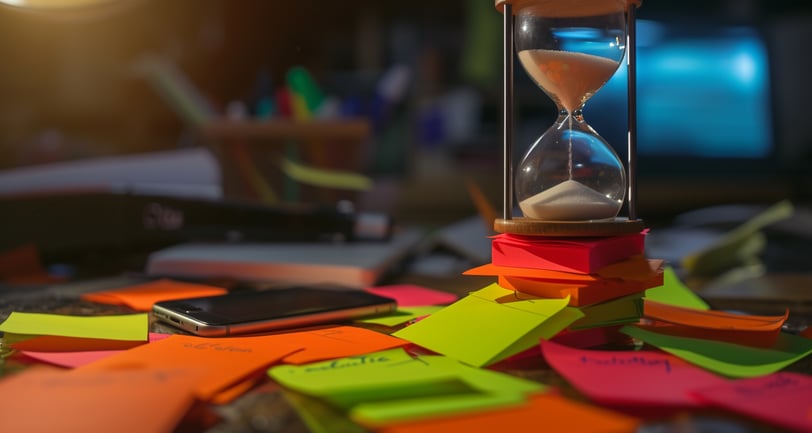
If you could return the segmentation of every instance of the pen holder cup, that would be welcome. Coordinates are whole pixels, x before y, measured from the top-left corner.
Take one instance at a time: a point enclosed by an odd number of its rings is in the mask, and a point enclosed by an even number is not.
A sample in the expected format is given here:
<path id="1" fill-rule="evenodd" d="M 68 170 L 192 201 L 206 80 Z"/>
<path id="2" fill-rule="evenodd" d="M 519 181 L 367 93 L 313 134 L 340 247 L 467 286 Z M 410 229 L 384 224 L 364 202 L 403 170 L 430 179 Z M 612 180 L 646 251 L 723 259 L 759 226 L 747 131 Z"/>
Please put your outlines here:
<path id="1" fill-rule="evenodd" d="M 362 173 L 366 164 L 371 126 L 365 118 L 352 119 L 300 121 L 279 119 L 259 120 L 217 120 L 206 123 L 202 128 L 203 136 L 215 150 L 222 169 L 222 186 L 225 197 L 237 200 L 267 203 L 290 203 L 331 204 L 344 199 L 355 201 L 360 193 L 371 187 L 371 182 Z"/>

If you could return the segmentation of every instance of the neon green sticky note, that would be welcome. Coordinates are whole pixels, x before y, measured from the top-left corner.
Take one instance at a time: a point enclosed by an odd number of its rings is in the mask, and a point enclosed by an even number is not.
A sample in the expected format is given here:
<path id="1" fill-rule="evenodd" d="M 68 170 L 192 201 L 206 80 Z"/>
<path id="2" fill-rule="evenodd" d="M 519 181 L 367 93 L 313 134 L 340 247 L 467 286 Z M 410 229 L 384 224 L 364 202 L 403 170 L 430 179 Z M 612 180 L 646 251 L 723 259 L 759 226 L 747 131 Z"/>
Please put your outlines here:
<path id="1" fill-rule="evenodd" d="M 621 332 L 633 337 L 708 370 L 731 377 L 754 377 L 774 373 L 812 353 L 812 340 L 789 334 L 781 333 L 775 346 L 771 348 L 759 348 L 712 340 L 672 336 L 658 333 L 631 326 L 622 327 Z"/>
<path id="2" fill-rule="evenodd" d="M 10 334 L 17 334 L 33 336 L 40 336 L 44 335 L 68 337 L 133 341 L 147 341 L 149 328 L 149 319 L 146 313 L 122 315 L 96 316 L 75 316 L 37 313 L 12 312 L 6 320 L 0 326 L 0 331 Z"/>
<path id="3" fill-rule="evenodd" d="M 398 307 L 394 313 L 379 317 L 374 317 L 357 320 L 357 322 L 381 325 L 390 327 L 397 326 L 418 318 L 432 314 L 444 308 L 443 306 L 434 305 L 430 306 Z"/>
<path id="4" fill-rule="evenodd" d="M 413 357 L 400 348 L 375 353 L 298 366 L 281 365 L 270 368 L 267 374 L 280 384 L 295 391 L 322 398 L 348 411 L 351 417 L 369 425 L 441 414 L 457 413 L 501 405 L 523 402 L 528 394 L 545 390 L 544 385 L 491 370 L 475 368 L 443 356 L 427 356 Z"/>
<path id="5" fill-rule="evenodd" d="M 645 290 L 645 298 L 651 300 L 666 304 L 698 309 L 707 310 L 711 307 L 698 295 L 681 281 L 672 267 L 668 266 L 664 268 L 663 279 L 663 285 L 658 287 Z"/>
<path id="6" fill-rule="evenodd" d="M 556 299 L 535 298 L 506 289 L 494 283 L 465 297 L 424 319 L 392 334 L 418 345 L 474 366 L 485 366 L 499 361 L 539 344 L 540 338 L 549 339 L 584 315 L 576 309 L 565 308 L 570 298 Z"/>
<path id="7" fill-rule="evenodd" d="M 609 326 L 632 323 L 636 322 L 643 316 L 643 302 L 641 293 L 631 295 L 596 304 L 589 305 L 582 307 L 566 307 L 576 309 L 583 313 L 584 317 L 573 322 L 569 327 L 570 330 L 575 330 Z"/>

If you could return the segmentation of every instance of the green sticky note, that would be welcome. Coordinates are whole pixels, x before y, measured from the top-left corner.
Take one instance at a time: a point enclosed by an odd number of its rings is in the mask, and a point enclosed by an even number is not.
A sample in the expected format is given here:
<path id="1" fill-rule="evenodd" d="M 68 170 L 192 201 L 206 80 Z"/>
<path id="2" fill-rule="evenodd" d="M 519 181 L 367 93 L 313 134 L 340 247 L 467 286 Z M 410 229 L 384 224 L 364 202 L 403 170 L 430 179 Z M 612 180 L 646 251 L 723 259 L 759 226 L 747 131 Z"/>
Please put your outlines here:
<path id="1" fill-rule="evenodd" d="M 625 324 L 636 322 L 640 319 L 643 314 L 643 300 L 639 293 L 604 302 L 577 308 L 575 307 L 566 307 L 579 310 L 584 316 L 584 317 L 573 322 L 569 327 L 570 330 L 576 330 Z"/>
<path id="2" fill-rule="evenodd" d="M 398 307 L 394 313 L 379 317 L 374 317 L 356 320 L 357 322 L 381 325 L 392 327 L 397 326 L 418 318 L 432 314 L 444 308 L 443 306 L 432 305 L 432 306 Z"/>
<path id="3" fill-rule="evenodd" d="M 704 310 L 709 310 L 710 306 L 698 295 L 681 281 L 672 267 L 669 266 L 664 268 L 663 279 L 663 285 L 658 287 L 645 290 L 645 298 L 651 300 L 665 304 Z"/>
<path id="4" fill-rule="evenodd" d="M 348 411 L 351 417 L 366 424 L 376 424 L 442 414 L 456 413 L 524 401 L 527 394 L 545 390 L 544 385 L 494 371 L 472 367 L 443 356 L 427 356 L 413 357 L 400 348 L 363 355 L 298 366 L 281 365 L 270 368 L 268 372 L 269 376 L 288 389 L 324 399 Z"/>
<path id="5" fill-rule="evenodd" d="M 494 283 L 465 297 L 424 319 L 392 334 L 418 345 L 474 366 L 490 365 L 539 344 L 539 340 L 550 338 L 584 315 L 576 309 L 566 308 L 570 298 L 556 299 L 535 298 L 506 289 Z"/>
<path id="6" fill-rule="evenodd" d="M 794 335 L 783 333 L 779 335 L 776 345 L 771 348 L 759 348 L 712 340 L 672 336 L 658 333 L 631 326 L 622 327 L 621 332 L 638 339 L 644 342 L 708 370 L 731 377 L 754 377 L 774 373 L 812 353 L 812 340 Z"/>
<path id="7" fill-rule="evenodd" d="M 9 316 L 0 326 L 0 331 L 6 333 L 33 336 L 49 335 L 54 336 L 99 339 L 134 341 L 147 341 L 149 328 L 149 319 L 146 313 L 122 315 L 96 316 L 76 316 L 36 313 L 12 312 Z"/>

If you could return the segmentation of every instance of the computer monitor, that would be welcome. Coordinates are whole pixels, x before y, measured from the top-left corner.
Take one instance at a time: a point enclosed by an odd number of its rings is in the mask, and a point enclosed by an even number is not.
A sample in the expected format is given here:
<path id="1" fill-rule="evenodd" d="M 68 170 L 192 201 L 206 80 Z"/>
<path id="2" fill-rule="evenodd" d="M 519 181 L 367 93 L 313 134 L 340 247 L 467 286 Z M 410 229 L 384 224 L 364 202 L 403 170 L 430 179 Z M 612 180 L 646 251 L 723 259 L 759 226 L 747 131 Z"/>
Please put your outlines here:
<path id="1" fill-rule="evenodd" d="M 757 27 L 744 25 L 716 26 L 676 22 L 638 20 L 637 25 L 637 115 L 638 171 L 642 176 L 710 174 L 764 173 L 774 170 L 776 145 L 773 123 L 770 61 L 766 40 Z M 590 124 L 621 154 L 626 155 L 627 124 L 623 115 L 627 106 L 627 71 L 625 63 L 604 87 L 586 103 L 584 113 Z"/>
<path id="2" fill-rule="evenodd" d="M 640 19 L 637 23 L 637 159 L 638 210 L 640 215 L 667 215 L 710 205 L 730 203 L 768 203 L 791 196 L 792 175 L 782 151 L 776 110 L 775 83 L 781 78 L 776 75 L 768 35 L 759 24 L 726 24 L 708 19 L 671 18 L 656 20 Z M 622 159 L 627 160 L 627 70 L 625 61 L 613 78 L 586 103 L 584 114 L 590 125 L 615 148 Z"/>

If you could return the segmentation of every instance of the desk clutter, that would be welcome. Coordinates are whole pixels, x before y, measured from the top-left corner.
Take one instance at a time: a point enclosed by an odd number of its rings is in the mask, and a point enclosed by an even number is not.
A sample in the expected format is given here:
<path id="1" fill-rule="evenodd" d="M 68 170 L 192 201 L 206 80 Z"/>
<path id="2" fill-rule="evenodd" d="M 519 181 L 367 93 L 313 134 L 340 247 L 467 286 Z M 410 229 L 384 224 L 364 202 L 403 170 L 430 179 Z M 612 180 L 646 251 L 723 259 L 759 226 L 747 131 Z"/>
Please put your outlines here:
<path id="1" fill-rule="evenodd" d="M 17 432 L 66 431 L 174 432 L 215 429 L 227 415 L 222 409 L 258 393 L 280 392 L 312 432 L 379 432 L 490 431 L 543 424 L 548 431 L 628 432 L 693 411 L 715 411 L 788 431 L 812 431 L 811 375 L 793 370 L 792 364 L 812 354 L 812 339 L 781 331 L 790 312 L 775 316 L 757 316 L 713 310 L 685 285 L 662 260 L 645 259 L 644 232 L 617 238 L 597 238 L 584 242 L 500 234 L 492 239 L 492 262 L 469 270 L 465 274 L 495 277 L 496 281 L 460 297 L 426 287 L 411 285 L 374 286 L 363 289 L 397 300 L 396 314 L 321 327 L 238 337 L 210 338 L 157 332 L 149 311 L 156 301 L 225 293 L 221 287 L 166 278 L 85 293 L 82 301 L 122 307 L 131 313 L 88 316 L 13 311 L 0 325 L 4 364 L 12 361 L 26 365 L 18 371 L 4 370 L 0 382 L 0 412 L 0 430 Z M 521 373 L 528 367 L 552 369 L 562 380 L 550 382 Z"/>

